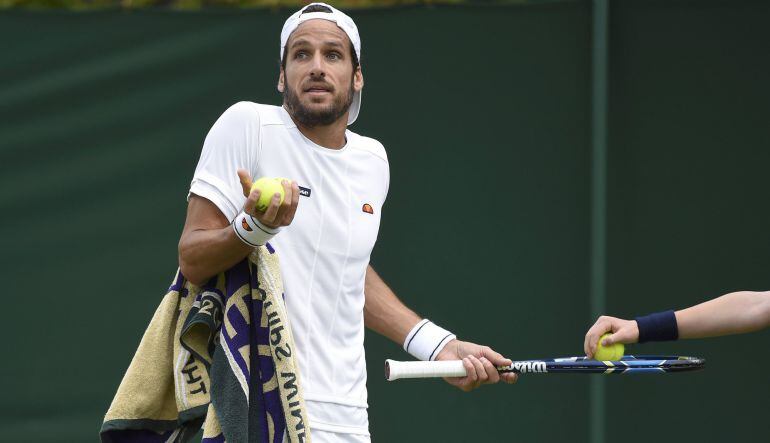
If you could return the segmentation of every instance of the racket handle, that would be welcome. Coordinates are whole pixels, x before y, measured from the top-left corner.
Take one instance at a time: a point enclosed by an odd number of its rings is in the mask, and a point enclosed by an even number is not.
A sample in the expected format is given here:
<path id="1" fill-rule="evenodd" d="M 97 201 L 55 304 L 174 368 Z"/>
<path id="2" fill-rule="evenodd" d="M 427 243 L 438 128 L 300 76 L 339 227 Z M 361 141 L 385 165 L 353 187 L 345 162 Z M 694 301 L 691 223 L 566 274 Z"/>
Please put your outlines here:
<path id="1" fill-rule="evenodd" d="M 385 366 L 385 377 L 389 381 L 406 378 L 422 378 L 445 377 L 463 377 L 467 375 L 462 360 L 442 361 L 398 361 L 387 359 Z"/>

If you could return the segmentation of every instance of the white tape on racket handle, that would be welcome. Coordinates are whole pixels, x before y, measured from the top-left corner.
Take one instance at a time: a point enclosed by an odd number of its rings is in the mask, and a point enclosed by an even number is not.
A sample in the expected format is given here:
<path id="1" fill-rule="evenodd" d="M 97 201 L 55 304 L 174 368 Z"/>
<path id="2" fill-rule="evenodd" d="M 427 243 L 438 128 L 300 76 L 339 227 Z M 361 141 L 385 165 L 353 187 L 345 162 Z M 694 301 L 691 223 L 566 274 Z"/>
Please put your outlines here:
<path id="1" fill-rule="evenodd" d="M 463 377 L 467 375 L 462 360 L 444 361 L 398 361 L 387 359 L 385 367 L 385 374 L 388 381 L 406 378 L 423 378 L 446 377 Z"/>

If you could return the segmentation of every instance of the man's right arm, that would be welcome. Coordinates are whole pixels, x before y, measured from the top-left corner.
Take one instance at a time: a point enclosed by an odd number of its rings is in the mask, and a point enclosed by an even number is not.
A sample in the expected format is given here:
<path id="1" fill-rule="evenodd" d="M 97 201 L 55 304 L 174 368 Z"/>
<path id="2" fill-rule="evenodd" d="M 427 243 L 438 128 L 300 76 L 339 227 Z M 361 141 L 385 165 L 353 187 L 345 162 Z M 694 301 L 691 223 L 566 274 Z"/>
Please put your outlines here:
<path id="1" fill-rule="evenodd" d="M 214 276 L 238 263 L 252 251 L 253 247 L 240 240 L 227 219 L 217 206 L 208 199 L 192 194 L 189 201 L 186 219 L 178 248 L 180 270 L 186 279 L 197 285 L 201 285 Z M 250 192 L 252 181 L 248 173 L 239 169 L 238 174 L 244 195 L 247 199 L 244 205 L 244 212 L 248 213 L 267 226 L 274 228 L 290 225 L 297 208 L 299 194 L 296 182 L 283 181 L 285 196 L 283 204 L 279 204 L 280 198 L 277 194 L 273 196 L 270 205 L 264 213 L 256 211 L 255 207 L 260 195 L 259 191 Z"/>
<path id="2" fill-rule="evenodd" d="M 253 248 L 239 239 L 223 214 L 210 200 L 193 194 L 190 196 L 184 228 L 180 239 L 178 248 L 180 269 L 185 278 L 194 284 L 201 285 L 213 276 L 231 267 L 240 261 L 250 253 Z"/>

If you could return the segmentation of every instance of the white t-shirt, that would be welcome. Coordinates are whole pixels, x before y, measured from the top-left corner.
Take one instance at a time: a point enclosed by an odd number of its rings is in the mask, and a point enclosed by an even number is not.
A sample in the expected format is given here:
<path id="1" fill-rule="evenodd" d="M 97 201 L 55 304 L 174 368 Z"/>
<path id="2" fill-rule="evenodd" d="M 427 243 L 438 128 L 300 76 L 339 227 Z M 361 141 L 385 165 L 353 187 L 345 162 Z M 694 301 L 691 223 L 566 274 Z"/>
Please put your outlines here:
<path id="1" fill-rule="evenodd" d="M 294 221 L 269 242 L 279 254 L 287 307 L 294 337 L 311 428 L 334 432 L 368 435 L 367 399 L 363 317 L 365 272 L 378 234 L 381 211 L 389 188 L 389 166 L 384 148 L 378 141 L 346 131 L 346 145 L 338 150 L 323 148 L 304 137 L 283 108 L 241 101 L 228 109 L 216 122 L 207 136 L 189 191 L 213 202 L 230 221 L 241 211 L 245 200 L 236 172 L 240 168 L 247 169 L 254 179 L 265 176 L 293 179 L 302 189 Z"/>

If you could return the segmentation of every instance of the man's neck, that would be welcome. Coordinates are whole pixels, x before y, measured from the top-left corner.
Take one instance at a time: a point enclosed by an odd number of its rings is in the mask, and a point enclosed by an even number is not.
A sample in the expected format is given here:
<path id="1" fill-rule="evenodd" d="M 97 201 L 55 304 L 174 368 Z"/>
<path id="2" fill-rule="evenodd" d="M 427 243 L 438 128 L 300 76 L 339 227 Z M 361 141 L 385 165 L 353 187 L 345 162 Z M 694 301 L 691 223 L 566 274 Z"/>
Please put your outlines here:
<path id="1" fill-rule="evenodd" d="M 307 127 L 298 122 L 292 117 L 300 132 L 307 138 L 318 145 L 330 149 L 340 149 L 345 146 L 346 142 L 345 132 L 347 127 L 348 114 L 346 113 L 332 124 L 324 126 Z"/>

